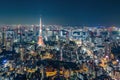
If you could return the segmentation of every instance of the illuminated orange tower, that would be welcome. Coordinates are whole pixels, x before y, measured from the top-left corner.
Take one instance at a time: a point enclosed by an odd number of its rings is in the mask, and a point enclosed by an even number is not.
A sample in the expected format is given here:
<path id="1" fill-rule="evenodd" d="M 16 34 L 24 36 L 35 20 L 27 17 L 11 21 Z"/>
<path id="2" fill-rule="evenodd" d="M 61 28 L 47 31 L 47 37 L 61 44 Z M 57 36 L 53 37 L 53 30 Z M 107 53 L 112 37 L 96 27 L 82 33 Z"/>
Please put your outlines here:
<path id="1" fill-rule="evenodd" d="M 42 34 L 42 22 L 40 17 L 40 25 L 39 32 L 38 41 L 37 45 L 38 43 L 38 48 L 40 46 L 44 47 L 45 45 L 43 41 Z"/>

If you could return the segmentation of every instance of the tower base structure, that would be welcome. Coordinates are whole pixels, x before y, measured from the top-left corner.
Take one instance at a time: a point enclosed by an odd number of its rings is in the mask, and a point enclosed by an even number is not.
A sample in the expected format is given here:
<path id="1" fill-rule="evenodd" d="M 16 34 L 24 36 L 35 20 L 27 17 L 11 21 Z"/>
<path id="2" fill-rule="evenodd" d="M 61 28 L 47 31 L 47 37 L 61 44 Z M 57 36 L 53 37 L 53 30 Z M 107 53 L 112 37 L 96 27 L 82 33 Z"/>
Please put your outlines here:
<path id="1" fill-rule="evenodd" d="M 37 43 L 39 48 L 40 45 L 41 47 L 45 47 L 45 44 L 44 44 L 42 36 L 39 36 L 38 43 Z"/>

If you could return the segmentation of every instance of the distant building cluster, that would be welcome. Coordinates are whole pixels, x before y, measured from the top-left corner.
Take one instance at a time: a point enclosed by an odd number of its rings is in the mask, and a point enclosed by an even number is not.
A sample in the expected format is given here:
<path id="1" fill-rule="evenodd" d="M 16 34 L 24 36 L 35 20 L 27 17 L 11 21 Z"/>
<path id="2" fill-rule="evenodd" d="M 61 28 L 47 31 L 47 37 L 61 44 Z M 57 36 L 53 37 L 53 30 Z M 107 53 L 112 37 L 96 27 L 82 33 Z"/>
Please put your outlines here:
<path id="1" fill-rule="evenodd" d="M 73 40 L 82 41 L 80 42 L 88 41 L 92 42 L 93 41 L 102 45 L 102 43 L 101 43 L 104 39 L 105 37 L 106 39 L 109 38 L 111 35 L 111 39 L 108 40 L 119 40 L 120 38 L 120 28 L 118 27 L 106 27 L 108 28 L 104 27 L 73 27 L 71 26 L 67 27 L 55 25 L 42 25 L 42 34 L 39 34 L 40 27 L 38 26 L 40 25 L 28 25 L 26 26 L 22 25 L 18 25 L 14 26 L 10 25 L 8 26 L 2 26 L 0 29 L 0 43 L 9 46 L 7 45 L 11 45 L 11 41 L 12 43 L 15 42 L 37 42 L 38 40 L 38 36 L 41 35 L 44 41 L 52 40 L 54 41 L 61 40 L 59 39 L 65 40 L 70 39 L 68 40 Z"/>

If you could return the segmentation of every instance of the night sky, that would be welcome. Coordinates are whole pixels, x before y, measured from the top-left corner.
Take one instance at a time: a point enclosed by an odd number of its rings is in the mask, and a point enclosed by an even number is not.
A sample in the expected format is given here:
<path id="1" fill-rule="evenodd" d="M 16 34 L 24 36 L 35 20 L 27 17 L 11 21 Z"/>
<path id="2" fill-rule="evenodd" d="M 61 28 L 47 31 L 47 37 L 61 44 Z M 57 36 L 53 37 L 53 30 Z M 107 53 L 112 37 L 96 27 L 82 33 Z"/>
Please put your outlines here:
<path id="1" fill-rule="evenodd" d="M 41 14 L 43 22 L 45 24 L 52 24 L 69 25 L 120 25 L 120 0 L 0 0 L 0 24 L 38 24 L 39 22 L 39 18 Z"/>

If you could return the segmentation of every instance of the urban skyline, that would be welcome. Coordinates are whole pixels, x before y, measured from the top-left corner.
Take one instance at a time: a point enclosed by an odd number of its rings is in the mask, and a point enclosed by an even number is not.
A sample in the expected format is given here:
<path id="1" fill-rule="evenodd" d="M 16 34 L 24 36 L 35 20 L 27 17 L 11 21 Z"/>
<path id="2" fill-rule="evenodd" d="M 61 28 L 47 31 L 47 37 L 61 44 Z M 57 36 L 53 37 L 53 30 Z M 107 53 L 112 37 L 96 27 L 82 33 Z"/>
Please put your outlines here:
<path id="1" fill-rule="evenodd" d="M 58 0 L 1 0 L 0 3 L 0 80 L 120 80 L 120 9 L 120 1 L 116 0 Z"/>

